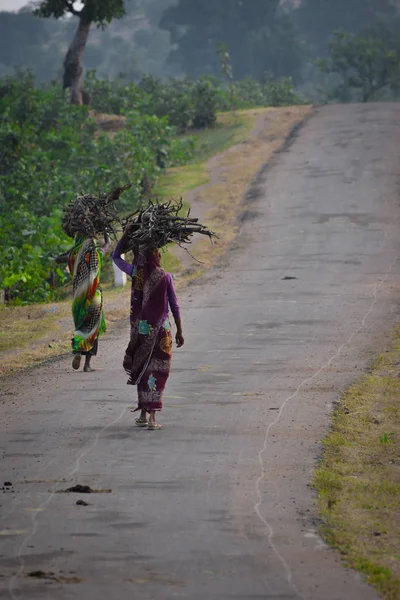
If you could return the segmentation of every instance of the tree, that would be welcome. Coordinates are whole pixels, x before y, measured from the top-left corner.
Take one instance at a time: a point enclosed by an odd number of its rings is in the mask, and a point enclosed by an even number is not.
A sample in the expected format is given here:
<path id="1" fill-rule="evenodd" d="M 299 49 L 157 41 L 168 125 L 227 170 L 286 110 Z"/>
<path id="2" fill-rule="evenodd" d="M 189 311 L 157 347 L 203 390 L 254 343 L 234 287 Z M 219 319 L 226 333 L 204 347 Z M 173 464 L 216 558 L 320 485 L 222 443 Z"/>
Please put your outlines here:
<path id="1" fill-rule="evenodd" d="M 269 35 L 275 28 L 281 17 L 278 0 L 201 0 L 178 0 L 177 4 L 168 8 L 164 12 L 159 26 L 171 33 L 171 43 L 177 48 L 170 54 L 170 60 L 179 64 L 186 74 L 195 77 L 205 74 L 217 75 L 219 71 L 217 51 L 218 43 L 226 44 L 229 49 L 235 78 L 240 79 L 249 76 L 261 78 L 265 70 L 270 70 L 270 60 L 274 53 L 274 49 L 269 43 L 273 36 Z M 274 73 L 279 76 L 291 73 Z M 260 39 L 263 41 L 260 54 Z"/>
<path id="2" fill-rule="evenodd" d="M 82 59 L 92 23 L 103 28 L 115 18 L 121 18 L 124 13 L 124 0 L 82 0 L 80 9 L 76 8 L 75 0 L 42 0 L 33 14 L 42 17 L 59 19 L 67 15 L 73 15 L 79 19 L 78 27 L 65 57 L 64 64 L 63 87 L 71 91 L 71 103 L 79 105 L 83 104 L 86 95 L 82 87 Z"/>
<path id="3" fill-rule="evenodd" d="M 13 72 L 14 68 L 34 70 L 38 79 L 43 80 L 53 77 L 57 72 L 57 66 L 62 57 L 61 53 L 58 48 L 53 48 L 52 35 L 59 35 L 63 24 L 55 22 L 45 22 L 33 16 L 29 10 L 23 9 L 17 13 L 11 12 L 0 12 L 0 73 L 5 75 Z M 43 54 L 43 46 L 48 50 Z"/>
<path id="4" fill-rule="evenodd" d="M 165 10 L 159 26 L 170 32 L 171 42 L 175 47 L 170 56 L 170 63 L 179 65 L 182 71 L 190 76 L 197 77 L 205 74 L 218 75 L 220 70 L 218 48 L 218 44 L 225 44 L 229 49 L 235 80 L 251 77 L 261 80 L 265 71 L 271 71 L 276 77 L 291 76 L 299 78 L 304 58 L 303 45 L 291 17 L 291 11 L 282 9 L 280 0 L 178 0 L 177 4 Z"/>
<path id="5" fill-rule="evenodd" d="M 224 78 L 229 90 L 231 103 L 231 110 L 234 111 L 235 109 L 234 86 L 234 81 L 232 64 L 228 46 L 220 42 L 217 45 L 217 54 L 219 59 L 220 67 L 221 72 Z"/>
<path id="6" fill-rule="evenodd" d="M 323 73 L 340 75 L 341 82 L 335 91 L 336 97 L 343 101 L 348 101 L 351 89 L 360 90 L 362 102 L 367 102 L 374 98 L 377 92 L 387 87 L 395 88 L 400 72 L 400 46 L 398 38 L 391 36 L 390 31 L 374 28 L 360 35 L 337 31 L 330 43 L 330 49 L 329 58 L 316 61 Z"/>
<path id="7" fill-rule="evenodd" d="M 351 33 L 357 33 L 375 25 L 378 20 L 393 21 L 398 15 L 398 0 L 302 0 L 299 8 L 293 11 L 293 17 L 303 33 L 309 44 L 313 57 L 326 56 L 329 51 L 329 41 L 335 30 L 342 30 Z"/>

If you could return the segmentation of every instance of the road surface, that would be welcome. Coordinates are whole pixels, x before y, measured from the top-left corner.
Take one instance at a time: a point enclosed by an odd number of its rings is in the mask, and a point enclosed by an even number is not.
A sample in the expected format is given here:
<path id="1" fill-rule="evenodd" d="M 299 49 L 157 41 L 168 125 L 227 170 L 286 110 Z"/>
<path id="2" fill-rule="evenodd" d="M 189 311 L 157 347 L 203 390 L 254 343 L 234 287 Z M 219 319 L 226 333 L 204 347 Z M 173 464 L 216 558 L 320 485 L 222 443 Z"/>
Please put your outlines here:
<path id="1" fill-rule="evenodd" d="M 13 483 L 1 496 L 0 598 L 54 600 L 148 600 L 187 599 L 242 600 L 373 600 L 378 596 L 323 543 L 316 530 L 311 482 L 334 401 L 345 386 L 361 376 L 387 336 L 399 313 L 399 232 L 400 104 L 325 106 L 306 124 L 290 148 L 280 154 L 250 191 L 241 232 L 230 254 L 198 284 L 189 288 L 181 297 L 186 346 L 176 353 L 162 416 L 164 431 L 150 432 L 133 428 L 134 388 L 128 387 L 121 366 L 128 330 L 105 340 L 95 364 L 101 369 L 91 374 L 71 372 L 69 357 L 2 383 L 1 479 Z M 74 484 L 89 485 L 102 493 L 87 495 L 57 493 Z M 27 576 L 39 570 L 46 578 Z M 75 505 L 81 497 L 90 505 Z"/>

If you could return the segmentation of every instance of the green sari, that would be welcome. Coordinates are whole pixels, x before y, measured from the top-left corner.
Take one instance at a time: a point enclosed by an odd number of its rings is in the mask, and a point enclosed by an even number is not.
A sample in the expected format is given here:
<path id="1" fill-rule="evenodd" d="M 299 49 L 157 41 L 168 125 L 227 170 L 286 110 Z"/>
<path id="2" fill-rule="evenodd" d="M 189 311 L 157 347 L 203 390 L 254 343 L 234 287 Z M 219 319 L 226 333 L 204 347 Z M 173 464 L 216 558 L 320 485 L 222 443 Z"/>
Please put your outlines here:
<path id="1" fill-rule="evenodd" d="M 106 330 L 103 308 L 103 298 L 100 283 L 100 277 L 103 258 L 102 249 L 98 247 L 92 238 L 77 237 L 74 246 L 70 251 L 68 264 L 73 280 L 73 294 L 72 311 L 75 328 L 74 336 L 72 340 L 72 349 L 73 353 L 96 354 L 98 337 Z"/>

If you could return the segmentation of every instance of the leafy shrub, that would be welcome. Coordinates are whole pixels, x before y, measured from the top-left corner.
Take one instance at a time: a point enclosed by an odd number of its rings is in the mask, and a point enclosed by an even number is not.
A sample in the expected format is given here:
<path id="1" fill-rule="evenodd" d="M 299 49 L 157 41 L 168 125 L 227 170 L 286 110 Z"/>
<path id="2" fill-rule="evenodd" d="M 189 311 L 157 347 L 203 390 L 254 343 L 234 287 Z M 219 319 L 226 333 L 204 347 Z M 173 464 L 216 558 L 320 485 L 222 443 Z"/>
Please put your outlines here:
<path id="1" fill-rule="evenodd" d="M 287 77 L 276 79 L 270 74 L 267 73 L 264 77 L 262 84 L 262 88 L 264 95 L 266 105 L 275 107 L 299 104 L 301 101 L 300 97 L 296 95 L 291 77 Z"/>
<path id="2" fill-rule="evenodd" d="M 205 79 L 197 81 L 193 88 L 192 96 L 194 107 L 193 126 L 198 129 L 213 127 L 215 125 L 217 116 L 217 101 L 215 89 L 211 82 Z"/>
<path id="3" fill-rule="evenodd" d="M 291 78 L 274 79 L 270 74 L 265 74 L 264 79 L 260 82 L 250 77 L 233 83 L 233 99 L 230 91 L 218 78 L 207 76 L 195 81 L 189 78 L 162 81 L 152 76 L 146 75 L 137 83 L 126 84 L 121 81 L 106 81 L 98 79 L 94 71 L 88 73 L 85 86 L 92 95 L 92 106 L 96 111 L 115 114 L 124 114 L 128 111 L 135 110 L 142 114 L 162 118 L 167 117 L 170 125 L 177 128 L 178 132 L 182 133 L 193 127 L 199 129 L 211 127 L 216 123 L 217 111 L 232 111 L 232 102 L 237 109 L 268 106 L 281 106 L 301 103 L 301 99 L 294 91 Z"/>
<path id="4" fill-rule="evenodd" d="M 169 123 L 177 128 L 180 133 L 185 132 L 192 123 L 194 113 L 194 109 L 192 97 L 192 82 L 187 79 L 172 79 L 164 83 L 151 76 L 145 76 L 139 83 L 140 88 L 148 95 L 148 103 L 142 106 L 142 110 L 147 114 L 152 114 L 158 117 L 168 117 Z"/>
<path id="5" fill-rule="evenodd" d="M 96 71 L 92 70 L 87 72 L 84 86 L 91 96 L 91 107 L 98 112 L 103 113 L 120 115 L 130 110 L 140 110 L 142 106 L 146 106 L 149 100 L 147 96 L 135 82 L 126 84 L 118 80 L 113 81 L 97 78 Z"/>
<path id="6" fill-rule="evenodd" d="M 256 107 L 264 107 L 271 106 L 276 107 L 302 103 L 302 99 L 294 90 L 291 78 L 285 78 L 275 79 L 269 74 L 265 74 L 262 83 L 252 78 L 248 78 L 235 82 L 233 86 L 234 100 L 235 107 L 238 109 L 244 109 Z M 226 88 L 218 87 L 216 91 L 218 110 L 223 111 L 231 110 L 232 102 L 229 90 Z"/>
<path id="7" fill-rule="evenodd" d="M 54 264 L 54 256 L 68 248 L 70 242 L 61 229 L 61 209 L 54 209 L 49 216 L 36 216 L 25 208 L 21 207 L 14 211 L 10 211 L 2 219 L 0 227 L 1 244 L 0 249 L 0 285 L 8 291 L 8 296 L 13 299 L 15 303 L 46 301 L 53 295 L 56 286 L 64 283 L 66 278 L 65 271 Z"/>
<path id="8" fill-rule="evenodd" d="M 210 127 L 215 124 L 217 107 L 215 98 L 216 94 L 214 86 L 204 79 L 196 82 L 188 78 L 184 79 L 171 79 L 165 82 L 148 75 L 142 77 L 138 85 L 134 83 L 126 84 L 120 81 L 110 81 L 98 79 L 94 71 L 90 71 L 86 77 L 85 86 L 92 96 L 92 108 L 99 112 L 115 114 L 124 114 L 133 109 L 138 111 L 142 114 L 162 118 L 167 117 L 169 124 L 177 129 L 179 133 L 183 133 L 191 127 L 199 128 Z"/>
<path id="9" fill-rule="evenodd" d="M 3 156 L 0 166 L 0 209 L 2 216 L 0 227 L 0 287 L 6 289 L 13 300 L 19 302 L 45 301 L 54 295 L 54 286 L 63 282 L 63 271 L 57 271 L 51 258 L 71 244 L 61 230 L 60 219 L 62 206 L 73 199 L 76 193 L 109 189 L 129 181 L 134 185 L 120 200 L 121 210 L 134 210 L 142 198 L 144 184 L 149 190 L 163 168 L 173 164 L 182 164 L 193 156 L 193 140 L 179 141 L 166 119 L 143 114 L 135 110 L 127 111 L 127 127 L 111 138 L 104 133 L 99 134 L 95 120 L 91 118 L 86 107 L 71 106 L 59 86 L 51 86 L 43 90 L 38 90 L 29 76 L 0 81 L 0 140 Z"/>

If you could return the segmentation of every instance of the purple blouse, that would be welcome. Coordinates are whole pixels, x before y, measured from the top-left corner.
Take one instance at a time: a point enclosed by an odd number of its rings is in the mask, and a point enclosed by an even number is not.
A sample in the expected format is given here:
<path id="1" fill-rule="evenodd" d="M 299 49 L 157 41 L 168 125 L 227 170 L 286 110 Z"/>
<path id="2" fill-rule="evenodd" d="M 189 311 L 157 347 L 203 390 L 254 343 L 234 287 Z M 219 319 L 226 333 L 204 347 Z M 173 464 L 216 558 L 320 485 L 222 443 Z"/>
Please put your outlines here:
<path id="1" fill-rule="evenodd" d="M 166 273 L 167 287 L 167 297 L 164 315 L 164 321 L 168 316 L 169 307 L 170 308 L 175 320 L 180 318 L 180 310 L 176 295 L 172 277 L 170 273 Z M 121 256 L 120 242 L 119 241 L 111 255 L 114 262 L 119 269 L 131 277 L 134 266 L 123 259 Z"/>

